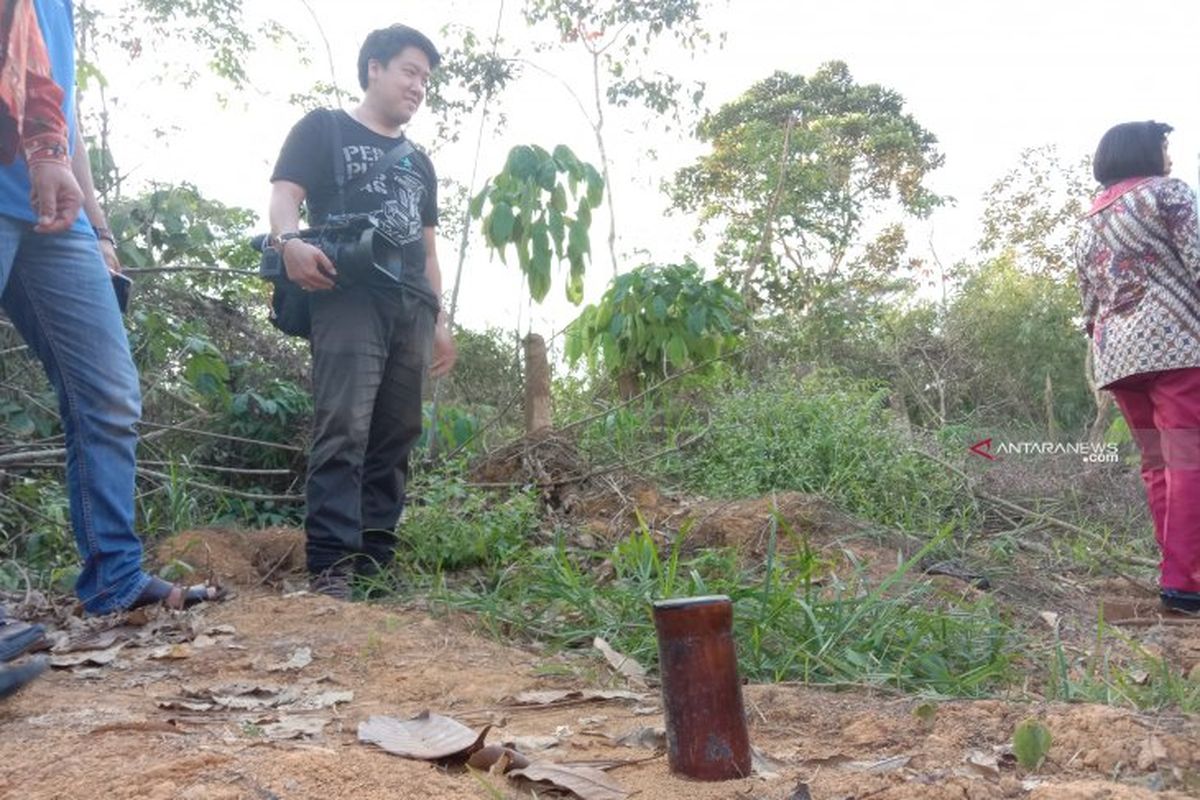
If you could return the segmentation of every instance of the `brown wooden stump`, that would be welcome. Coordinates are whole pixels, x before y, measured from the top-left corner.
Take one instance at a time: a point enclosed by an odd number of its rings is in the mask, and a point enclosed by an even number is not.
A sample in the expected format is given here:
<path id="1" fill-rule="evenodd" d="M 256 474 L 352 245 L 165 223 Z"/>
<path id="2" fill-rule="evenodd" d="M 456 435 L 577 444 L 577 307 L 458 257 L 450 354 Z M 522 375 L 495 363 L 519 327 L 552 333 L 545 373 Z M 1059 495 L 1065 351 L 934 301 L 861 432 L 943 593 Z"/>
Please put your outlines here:
<path id="1" fill-rule="evenodd" d="M 552 424 L 551 387 L 551 377 L 545 341 L 540 335 L 530 334 L 524 339 L 525 357 L 525 415 L 526 433 L 531 434 L 550 428 Z"/>
<path id="2" fill-rule="evenodd" d="M 711 596 L 663 601 L 654 604 L 654 620 L 658 638 L 669 764 L 671 771 L 699 780 L 712 781 L 745 778 L 751 774 L 751 755 L 732 632 L 732 604 L 727 596 Z"/>

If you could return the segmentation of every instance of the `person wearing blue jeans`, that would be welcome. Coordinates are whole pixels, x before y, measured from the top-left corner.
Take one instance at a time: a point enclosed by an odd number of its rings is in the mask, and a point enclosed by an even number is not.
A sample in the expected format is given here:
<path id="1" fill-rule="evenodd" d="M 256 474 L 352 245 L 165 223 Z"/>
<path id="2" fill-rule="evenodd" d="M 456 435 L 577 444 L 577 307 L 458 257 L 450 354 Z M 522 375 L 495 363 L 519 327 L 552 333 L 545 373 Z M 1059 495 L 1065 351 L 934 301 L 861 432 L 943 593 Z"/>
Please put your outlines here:
<path id="1" fill-rule="evenodd" d="M 158 602 L 174 609 L 222 597 L 220 590 L 206 585 L 183 588 L 151 576 L 142 570 L 143 547 L 134 529 L 137 426 L 141 411 L 140 390 L 112 280 L 120 270 L 113 239 L 96 198 L 86 152 L 76 124 L 72 9 L 68 0 L 24 0 L 36 10 L 37 27 L 49 58 L 53 96 L 61 99 L 57 120 L 59 145 L 52 142 L 33 152 L 26 145 L 22 158 L 6 153 L 9 164 L 0 167 L 0 306 L 42 364 L 58 398 L 67 452 L 67 479 L 72 525 L 82 564 L 75 590 L 87 612 L 101 615 Z M 49 130 L 56 120 L 25 116 L 18 109 L 6 129 L 44 123 Z M 16 630 L 0 616 L 0 649 Z"/>

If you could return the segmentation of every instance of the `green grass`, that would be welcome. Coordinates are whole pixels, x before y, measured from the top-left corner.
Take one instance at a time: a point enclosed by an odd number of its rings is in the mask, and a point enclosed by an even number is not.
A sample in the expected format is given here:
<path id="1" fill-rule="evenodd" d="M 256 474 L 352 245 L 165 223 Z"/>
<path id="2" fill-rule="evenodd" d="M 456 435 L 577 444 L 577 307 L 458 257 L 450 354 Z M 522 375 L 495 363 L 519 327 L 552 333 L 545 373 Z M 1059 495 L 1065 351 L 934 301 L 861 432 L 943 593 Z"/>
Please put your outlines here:
<path id="1" fill-rule="evenodd" d="M 1097 623 L 1095 639 L 1086 656 L 1070 659 L 1062 643 L 1056 639 L 1048 659 L 1048 677 L 1045 693 L 1048 698 L 1070 702 L 1089 702 L 1126 707 L 1142 711 L 1161 711 L 1173 709 L 1187 713 L 1200 712 L 1200 682 L 1193 680 L 1160 656 L 1147 650 L 1141 643 L 1120 629 L 1110 626 L 1101 617 Z"/>
<path id="2" fill-rule="evenodd" d="M 754 681 L 799 681 L 822 684 L 857 684 L 950 696 L 980 696 L 1005 684 L 1011 676 L 1012 633 L 989 600 L 970 603 L 939 595 L 928 582 L 908 583 L 905 578 L 921 552 L 872 589 L 860 573 L 839 581 L 830 576 L 825 563 L 802 543 L 794 552 L 775 554 L 760 568 L 743 567 L 732 549 L 712 549 L 684 557 L 680 540 L 665 552 L 645 526 L 607 553 L 569 548 L 563 536 L 552 544 L 525 549 L 509 565 L 468 581 L 442 580 L 430 585 L 437 601 L 450 608 L 473 612 L 495 637 L 537 641 L 559 650 L 589 647 L 595 635 L 605 638 L 619 650 L 651 668 L 658 662 L 651 607 L 654 600 L 709 594 L 728 594 L 735 605 L 734 631 L 743 675 Z"/>

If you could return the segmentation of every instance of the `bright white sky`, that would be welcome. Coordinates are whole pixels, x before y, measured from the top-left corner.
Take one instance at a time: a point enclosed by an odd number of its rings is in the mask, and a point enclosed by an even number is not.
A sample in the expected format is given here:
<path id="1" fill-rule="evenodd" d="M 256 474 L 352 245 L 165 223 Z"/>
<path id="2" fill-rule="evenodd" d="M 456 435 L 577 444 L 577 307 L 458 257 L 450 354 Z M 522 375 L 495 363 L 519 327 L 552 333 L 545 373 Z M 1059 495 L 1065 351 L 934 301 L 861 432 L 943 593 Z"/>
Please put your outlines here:
<path id="1" fill-rule="evenodd" d="M 777 69 L 806 75 L 831 58 L 845 60 L 858 83 L 878 82 L 901 93 L 915 118 L 938 137 L 947 164 L 932 178 L 932 188 L 959 201 L 909 232 L 915 256 L 928 256 L 931 239 L 943 264 L 970 257 L 980 229 L 981 197 L 994 180 L 1016 165 L 1023 148 L 1053 143 L 1070 162 L 1092 152 L 1102 132 L 1117 122 L 1152 118 L 1173 124 L 1174 174 L 1196 185 L 1200 144 L 1200 3 L 1195 0 L 1053 0 L 873 2 L 869 0 L 714 0 L 705 27 L 728 35 L 724 48 L 693 60 L 663 40 L 656 58 L 680 77 L 708 82 L 707 105 L 716 109 Z M 299 0 L 245 0 L 254 17 L 276 15 L 312 43 L 310 68 L 297 65 L 295 53 L 264 48 L 250 68 L 256 91 L 219 106 L 212 87 L 163 87 L 147 76 L 149 61 L 109 69 L 110 93 L 120 100 L 113 127 L 117 162 L 138 179 L 189 180 L 214 199 L 256 209 L 265 215 L 269 172 L 285 133 L 299 116 L 286 97 L 330 76 L 317 25 Z M 644 124 L 645 113 L 610 113 L 607 136 L 617 200 L 618 249 L 627 268 L 651 259 L 670 263 L 690 253 L 703 262 L 687 220 L 662 216 L 667 204 L 659 183 L 703 151 L 701 144 Z M 422 29 L 434 38 L 448 21 L 472 25 L 482 41 L 491 38 L 501 0 L 461 0 L 385 3 L 378 0 L 309 0 L 331 45 L 339 83 L 358 94 L 354 68 L 360 42 L 369 30 L 399 21 Z M 528 69 L 500 107 L 510 122 L 501 135 L 484 141 L 480 179 L 500 168 L 508 148 L 518 143 L 569 144 L 581 157 L 600 164 L 591 130 L 560 83 Z M 564 301 L 558 280 L 544 306 L 530 308 L 517 270 L 491 258 L 474 232 L 466 259 L 458 320 L 470 327 L 496 326 L 557 330 L 577 313 Z M 534 54 L 518 0 L 506 0 L 503 31 L 506 41 L 566 80 L 586 99 L 591 91 L 587 57 L 580 48 L 561 54 Z M 605 245 L 607 213 L 597 213 L 585 303 L 595 301 L 612 273 Z M 478 118 L 469 122 L 462 144 L 437 154 L 438 173 L 469 182 Z M 450 287 L 458 260 L 457 240 L 439 245 L 446 286 Z M 409 131 L 414 141 L 428 141 L 433 127 L 418 114 Z M 152 129 L 175 131 L 158 139 Z M 116 2 L 97 0 L 100 10 Z"/>

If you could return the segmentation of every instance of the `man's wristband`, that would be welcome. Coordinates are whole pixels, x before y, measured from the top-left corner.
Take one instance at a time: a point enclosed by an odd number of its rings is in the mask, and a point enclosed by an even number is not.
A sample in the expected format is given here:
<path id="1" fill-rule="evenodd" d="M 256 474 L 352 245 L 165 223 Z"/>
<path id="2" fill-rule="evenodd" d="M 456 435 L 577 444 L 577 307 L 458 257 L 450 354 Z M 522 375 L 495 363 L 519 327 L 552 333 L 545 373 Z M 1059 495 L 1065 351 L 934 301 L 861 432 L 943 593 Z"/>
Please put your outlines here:
<path id="1" fill-rule="evenodd" d="M 301 238 L 301 234 L 295 231 L 280 234 L 276 236 L 272 236 L 269 242 L 270 246 L 274 247 L 277 251 L 281 252 L 287 242 L 293 239 Z"/>
<path id="2" fill-rule="evenodd" d="M 110 229 L 102 226 L 92 226 L 92 229 L 96 237 L 99 241 L 106 241 L 115 247 L 117 243 Z"/>

